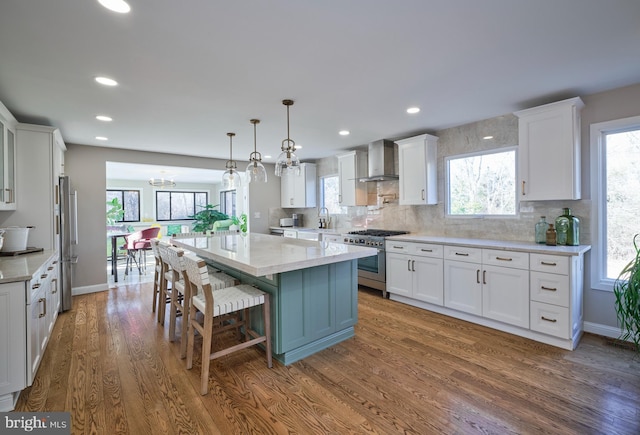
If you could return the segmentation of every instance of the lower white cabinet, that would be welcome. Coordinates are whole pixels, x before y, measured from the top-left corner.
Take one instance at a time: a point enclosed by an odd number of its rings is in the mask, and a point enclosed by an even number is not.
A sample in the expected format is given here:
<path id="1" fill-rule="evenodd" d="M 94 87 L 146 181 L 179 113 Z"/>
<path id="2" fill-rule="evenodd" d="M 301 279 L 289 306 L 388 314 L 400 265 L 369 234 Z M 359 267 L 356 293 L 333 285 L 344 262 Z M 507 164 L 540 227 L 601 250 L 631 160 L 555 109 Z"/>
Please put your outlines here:
<path id="1" fill-rule="evenodd" d="M 553 248 L 514 242 L 503 242 L 514 250 L 494 248 L 499 245 L 494 242 L 484 245 L 482 240 L 465 239 L 460 245 L 450 245 L 431 242 L 444 239 L 416 236 L 426 242 L 407 240 L 412 236 L 402 236 L 398 240 L 393 238 L 386 241 L 387 261 L 387 289 L 391 299 L 501 330 L 571 350 L 575 348 L 582 333 L 582 306 L 584 253 L 590 250 L 590 246 L 581 246 L 558 255 L 543 252 Z M 420 251 L 428 251 L 432 257 L 420 255 Z"/>
<path id="2" fill-rule="evenodd" d="M 442 246 L 436 245 L 428 245 L 402 242 L 386 244 L 387 292 L 405 296 L 438 305 L 443 305 L 443 269 Z"/>
<path id="3" fill-rule="evenodd" d="M 41 361 L 57 317 L 60 303 L 60 296 L 57 275 L 57 260 L 53 260 L 57 255 L 51 257 L 34 273 L 29 281 L 19 281 L 0 284 L 0 412 L 12 410 L 21 390 L 31 385 Z"/>

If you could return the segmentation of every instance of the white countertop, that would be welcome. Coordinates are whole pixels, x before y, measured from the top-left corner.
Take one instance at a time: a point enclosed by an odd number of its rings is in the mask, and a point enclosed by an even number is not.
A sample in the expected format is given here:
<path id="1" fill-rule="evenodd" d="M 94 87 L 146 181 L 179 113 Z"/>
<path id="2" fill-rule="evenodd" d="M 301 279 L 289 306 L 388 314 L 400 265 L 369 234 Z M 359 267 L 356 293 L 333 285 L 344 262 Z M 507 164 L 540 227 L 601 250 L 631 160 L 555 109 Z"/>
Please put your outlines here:
<path id="1" fill-rule="evenodd" d="M 377 255 L 377 249 L 343 244 L 302 240 L 262 234 L 251 233 L 246 235 L 219 235 L 172 239 L 172 243 L 178 246 L 191 251 L 201 257 L 206 258 L 255 276 L 262 276 L 296 270 Z"/>
<path id="2" fill-rule="evenodd" d="M 291 230 L 300 231 L 313 232 L 327 234 L 335 234 L 339 235 L 345 233 L 334 229 L 324 229 L 309 227 L 270 227 L 270 229 L 281 230 Z"/>
<path id="3" fill-rule="evenodd" d="M 14 282 L 31 280 L 33 274 L 55 254 L 55 251 L 50 250 L 46 250 L 41 252 L 11 256 L 6 256 L 0 257 L 0 283 Z"/>
<path id="4" fill-rule="evenodd" d="M 480 239 L 462 238 L 435 236 L 416 234 L 407 234 L 385 238 L 387 242 L 400 241 L 428 243 L 443 244 L 449 245 L 482 248 L 487 248 L 499 250 L 507 250 L 525 252 L 534 252 L 544 254 L 570 256 L 575 256 L 582 255 L 591 249 L 591 245 L 567 246 L 548 246 L 544 244 L 537 244 L 533 242 Z"/>

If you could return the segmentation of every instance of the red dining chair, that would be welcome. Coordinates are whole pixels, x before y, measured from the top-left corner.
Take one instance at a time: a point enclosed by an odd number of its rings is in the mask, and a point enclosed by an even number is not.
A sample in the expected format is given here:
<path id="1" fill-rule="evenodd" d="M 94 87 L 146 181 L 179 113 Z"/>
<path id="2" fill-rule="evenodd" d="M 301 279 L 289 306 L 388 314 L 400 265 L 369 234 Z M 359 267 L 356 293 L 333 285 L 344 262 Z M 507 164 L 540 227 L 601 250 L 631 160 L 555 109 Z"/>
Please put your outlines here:
<path id="1" fill-rule="evenodd" d="M 125 271 L 125 275 L 127 275 L 134 262 L 135 263 L 141 275 L 145 268 L 146 262 L 146 251 L 151 249 L 151 239 L 156 239 L 161 228 L 157 227 L 153 227 L 138 231 L 137 231 L 125 237 L 126 244 L 122 247 L 127 251 L 127 259 Z"/>

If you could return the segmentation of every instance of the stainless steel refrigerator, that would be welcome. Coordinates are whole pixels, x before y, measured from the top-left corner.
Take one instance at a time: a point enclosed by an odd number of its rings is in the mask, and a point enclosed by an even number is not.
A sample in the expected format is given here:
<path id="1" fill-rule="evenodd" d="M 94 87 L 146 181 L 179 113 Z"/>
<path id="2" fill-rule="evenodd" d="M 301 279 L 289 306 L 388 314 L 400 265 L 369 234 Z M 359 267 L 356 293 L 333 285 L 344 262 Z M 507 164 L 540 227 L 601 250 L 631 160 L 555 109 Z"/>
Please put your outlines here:
<path id="1" fill-rule="evenodd" d="M 59 181 L 60 203 L 60 243 L 59 247 L 60 255 L 60 270 L 61 300 L 60 311 L 65 311 L 71 309 L 72 305 L 72 287 L 73 267 L 77 262 L 78 258 L 75 254 L 75 249 L 78 242 L 77 212 L 78 208 L 77 193 L 71 186 L 69 176 L 60 176 Z"/>

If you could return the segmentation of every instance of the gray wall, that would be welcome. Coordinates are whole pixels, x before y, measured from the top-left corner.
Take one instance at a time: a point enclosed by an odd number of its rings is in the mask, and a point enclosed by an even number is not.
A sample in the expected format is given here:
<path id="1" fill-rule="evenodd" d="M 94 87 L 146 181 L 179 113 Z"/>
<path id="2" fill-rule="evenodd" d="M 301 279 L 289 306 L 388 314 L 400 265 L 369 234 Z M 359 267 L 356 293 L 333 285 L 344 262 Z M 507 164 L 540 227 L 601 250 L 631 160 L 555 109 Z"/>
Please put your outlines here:
<path id="1" fill-rule="evenodd" d="M 105 214 L 106 161 L 164 165 L 224 170 L 225 160 L 135 151 L 71 144 L 67 144 L 67 151 L 65 155 L 65 171 L 71 178 L 74 187 L 78 192 L 79 201 L 78 220 L 79 242 L 76 252 L 79 258 L 74 277 L 74 287 L 76 293 L 107 289 L 106 264 Z M 252 183 L 249 188 L 250 194 L 257 196 L 255 208 L 252 199 L 250 198 L 252 212 L 260 212 L 263 219 L 250 219 L 250 227 L 252 231 L 267 232 L 268 204 L 279 203 L 280 198 L 279 182 L 273 174 L 273 165 L 267 165 L 269 176 L 269 183 L 259 186 Z"/>

